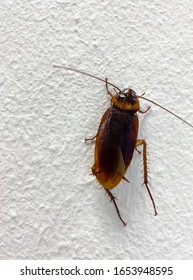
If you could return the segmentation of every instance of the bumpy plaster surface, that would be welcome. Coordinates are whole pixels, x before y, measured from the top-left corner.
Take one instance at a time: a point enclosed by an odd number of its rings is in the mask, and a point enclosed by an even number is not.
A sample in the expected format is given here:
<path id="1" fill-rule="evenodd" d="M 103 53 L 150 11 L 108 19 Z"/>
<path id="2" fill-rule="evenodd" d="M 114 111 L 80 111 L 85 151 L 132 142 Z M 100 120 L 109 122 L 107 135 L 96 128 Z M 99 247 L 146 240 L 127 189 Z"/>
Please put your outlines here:
<path id="1" fill-rule="evenodd" d="M 116 1 L 66 1 L 62 0 L 54 1 L 13 1 L 9 0 L 0 2 L 0 119 L 0 259 L 193 259 L 193 180 L 192 167 L 193 159 L 192 144 L 193 130 L 165 112 L 153 105 L 150 112 L 140 117 L 140 125 L 139 138 L 146 138 L 149 152 L 151 189 L 158 209 L 158 216 L 154 217 L 151 203 L 146 191 L 141 185 L 142 165 L 140 156 L 136 153 L 127 175 L 131 183 L 122 182 L 114 191 L 123 217 L 127 222 L 127 226 L 123 228 L 108 197 L 90 174 L 93 161 L 93 144 L 84 144 L 84 137 L 95 135 L 101 116 L 109 105 L 104 85 L 98 81 L 77 74 L 54 69 L 52 65 L 56 63 L 76 67 L 101 77 L 107 77 L 119 87 L 131 86 L 138 94 L 146 92 L 146 96 L 160 103 L 193 123 L 193 47 L 193 10 L 191 1 Z M 148 102 L 141 102 L 144 109 Z"/>

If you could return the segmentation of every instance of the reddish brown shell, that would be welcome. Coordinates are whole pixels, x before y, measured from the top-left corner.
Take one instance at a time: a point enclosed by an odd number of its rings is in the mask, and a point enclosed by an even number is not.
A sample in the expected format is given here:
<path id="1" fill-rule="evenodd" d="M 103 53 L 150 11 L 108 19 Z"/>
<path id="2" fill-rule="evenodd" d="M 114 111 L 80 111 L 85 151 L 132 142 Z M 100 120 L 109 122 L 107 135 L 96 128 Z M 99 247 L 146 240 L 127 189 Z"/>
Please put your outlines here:
<path id="1" fill-rule="evenodd" d="M 94 164 L 92 168 L 92 171 L 98 181 L 103 187 L 107 189 L 111 189 L 115 187 L 122 180 L 131 161 L 136 143 L 138 131 L 138 117 L 135 111 L 122 111 L 117 108 L 114 108 L 112 104 L 111 106 L 104 114 L 101 120 L 96 138 Z"/>

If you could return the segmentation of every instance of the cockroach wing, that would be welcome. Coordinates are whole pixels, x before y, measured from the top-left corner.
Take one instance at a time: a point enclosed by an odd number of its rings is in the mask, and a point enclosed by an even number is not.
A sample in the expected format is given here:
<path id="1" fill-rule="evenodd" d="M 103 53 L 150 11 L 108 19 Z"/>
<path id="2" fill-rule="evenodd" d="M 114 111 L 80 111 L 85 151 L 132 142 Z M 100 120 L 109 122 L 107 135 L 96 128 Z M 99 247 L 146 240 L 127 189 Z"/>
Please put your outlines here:
<path id="1" fill-rule="evenodd" d="M 136 144 L 138 129 L 138 119 L 137 115 L 132 112 L 122 112 L 116 108 L 110 107 L 104 114 L 100 123 L 96 139 L 95 150 L 95 155 L 94 164 L 92 168 L 93 175 L 95 175 L 99 183 L 105 188 L 110 190 L 116 186 L 123 178 L 132 158 L 134 149 Z"/>

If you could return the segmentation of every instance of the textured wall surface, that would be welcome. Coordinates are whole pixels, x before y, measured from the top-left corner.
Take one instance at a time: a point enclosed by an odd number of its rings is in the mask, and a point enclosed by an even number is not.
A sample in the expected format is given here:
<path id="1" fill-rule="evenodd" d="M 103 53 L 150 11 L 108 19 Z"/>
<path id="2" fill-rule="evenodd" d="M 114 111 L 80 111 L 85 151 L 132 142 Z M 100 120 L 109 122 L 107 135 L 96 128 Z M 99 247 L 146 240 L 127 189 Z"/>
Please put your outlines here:
<path id="1" fill-rule="evenodd" d="M 99 1 L 31 0 L 0 0 L 0 178 L 0 259 L 193 259 L 193 149 L 192 145 L 193 129 L 154 105 L 148 113 L 140 116 L 140 125 L 139 138 L 147 138 L 151 188 L 158 209 L 158 216 L 154 217 L 151 202 L 141 180 L 143 167 L 140 156 L 136 152 L 127 174 L 130 184 L 124 181 L 114 189 L 123 218 L 127 221 L 127 226 L 123 227 L 111 203 L 93 176 L 90 176 L 94 149 L 93 143 L 85 144 L 84 138 L 95 134 L 102 115 L 109 105 L 109 100 L 103 83 L 75 73 L 54 69 L 53 63 L 72 66 L 102 77 L 107 77 L 120 88 L 130 86 L 139 94 L 146 92 L 146 97 L 158 102 L 193 123 L 193 9 L 191 0 L 175 1 L 135 1 L 107 0 Z M 141 101 L 141 106 L 145 109 L 149 103 Z"/>

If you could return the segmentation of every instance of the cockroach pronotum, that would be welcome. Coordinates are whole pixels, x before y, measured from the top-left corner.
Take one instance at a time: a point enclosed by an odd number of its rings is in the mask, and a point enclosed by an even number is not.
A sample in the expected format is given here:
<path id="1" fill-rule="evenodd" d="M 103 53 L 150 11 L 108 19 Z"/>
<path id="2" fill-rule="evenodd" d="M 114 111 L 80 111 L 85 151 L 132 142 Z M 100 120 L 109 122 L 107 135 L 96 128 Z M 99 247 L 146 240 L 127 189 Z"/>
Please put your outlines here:
<path id="1" fill-rule="evenodd" d="M 122 179 L 128 182 L 130 181 L 124 176 L 131 162 L 135 148 L 138 152 L 137 147 L 141 144 L 143 147 L 143 175 L 144 179 L 143 184 L 146 188 L 152 203 L 154 210 L 154 214 L 157 215 L 156 206 L 149 187 L 147 161 L 147 154 L 146 149 L 147 145 L 145 139 L 137 139 L 138 131 L 138 125 L 139 123 L 137 113 L 145 113 L 151 108 L 149 107 L 144 111 L 140 109 L 139 99 L 143 99 L 161 108 L 179 119 L 188 125 L 193 128 L 193 125 L 183 119 L 174 113 L 157 103 L 145 97 L 144 94 L 140 95 L 136 95 L 135 91 L 129 88 L 121 90 L 106 79 L 102 79 L 83 71 L 72 68 L 62 66 L 54 65 L 55 68 L 73 71 L 93 78 L 101 81 L 105 83 L 107 92 L 111 99 L 111 104 L 102 117 L 98 130 L 95 136 L 91 138 L 86 138 L 85 141 L 90 141 L 96 139 L 95 147 L 94 162 L 92 169 L 92 173 L 96 178 L 99 183 L 103 186 L 111 201 L 113 201 L 115 207 L 118 215 L 123 224 L 126 225 L 120 214 L 114 195 L 112 194 L 110 190 L 117 186 Z M 108 85 L 111 85 L 114 89 L 114 94 L 109 90 Z"/>

